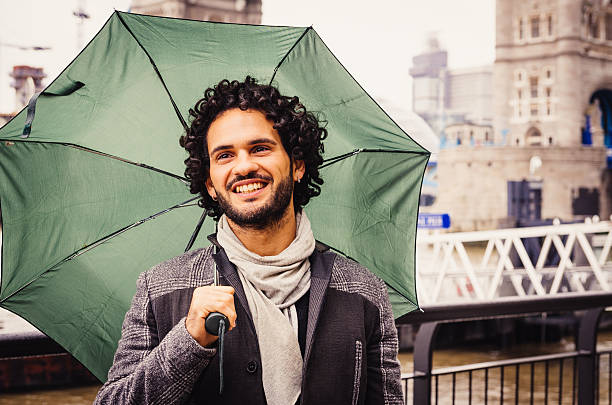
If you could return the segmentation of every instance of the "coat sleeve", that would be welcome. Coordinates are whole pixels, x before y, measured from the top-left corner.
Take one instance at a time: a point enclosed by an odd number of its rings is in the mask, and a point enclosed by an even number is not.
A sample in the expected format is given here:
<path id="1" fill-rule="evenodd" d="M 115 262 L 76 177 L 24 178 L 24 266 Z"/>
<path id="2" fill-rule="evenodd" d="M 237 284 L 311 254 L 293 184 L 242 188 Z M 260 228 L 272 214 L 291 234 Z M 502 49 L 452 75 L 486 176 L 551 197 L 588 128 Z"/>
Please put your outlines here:
<path id="1" fill-rule="evenodd" d="M 122 334 L 107 381 L 98 392 L 94 404 L 186 404 L 195 383 L 216 352 L 216 349 L 203 347 L 190 336 L 185 325 L 185 318 L 181 319 L 160 342 L 152 314 L 145 271 L 138 279 L 137 290 L 122 327 Z"/>
<path id="2" fill-rule="evenodd" d="M 378 404 L 404 404 L 401 383 L 401 377 L 400 364 L 398 360 L 398 337 L 386 286 L 381 280 L 378 286 L 379 292 L 377 302 L 377 313 L 370 318 L 375 320 L 371 326 L 367 342 L 367 387 L 365 403 L 369 405 Z"/>

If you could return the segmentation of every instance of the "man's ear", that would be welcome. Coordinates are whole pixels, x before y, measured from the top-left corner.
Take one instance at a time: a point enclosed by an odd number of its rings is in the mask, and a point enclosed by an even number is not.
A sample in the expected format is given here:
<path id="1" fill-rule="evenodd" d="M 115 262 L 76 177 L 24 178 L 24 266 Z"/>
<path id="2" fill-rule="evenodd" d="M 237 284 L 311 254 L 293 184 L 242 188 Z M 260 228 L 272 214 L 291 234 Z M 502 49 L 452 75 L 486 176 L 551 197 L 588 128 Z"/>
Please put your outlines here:
<path id="1" fill-rule="evenodd" d="M 303 160 L 295 160 L 293 166 L 293 178 L 294 182 L 299 182 L 302 178 L 304 176 L 305 170 L 305 164 Z"/>
<path id="2" fill-rule="evenodd" d="M 216 201 L 217 200 L 217 196 L 216 191 L 213 186 L 210 178 L 209 176 L 206 180 L 205 184 L 207 189 L 207 191 L 211 198 Z"/>

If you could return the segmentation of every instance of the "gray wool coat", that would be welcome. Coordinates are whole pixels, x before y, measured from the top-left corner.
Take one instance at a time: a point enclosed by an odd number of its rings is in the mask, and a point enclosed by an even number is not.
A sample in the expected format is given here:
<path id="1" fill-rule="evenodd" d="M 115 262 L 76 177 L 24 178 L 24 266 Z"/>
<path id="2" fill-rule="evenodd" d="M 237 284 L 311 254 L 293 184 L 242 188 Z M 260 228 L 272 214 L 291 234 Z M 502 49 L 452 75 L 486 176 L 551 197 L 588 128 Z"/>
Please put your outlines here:
<path id="1" fill-rule="evenodd" d="M 135 297 L 123 323 L 122 334 L 107 381 L 96 396 L 95 404 L 265 404 L 257 339 L 247 301 L 236 270 L 222 249 L 215 253 L 212 246 L 183 254 L 158 265 L 139 276 Z M 320 244 L 311 257 L 311 284 L 308 313 L 301 400 L 301 404 L 403 404 L 396 330 L 385 284 L 360 264 L 329 251 L 321 251 Z M 212 284 L 215 261 L 219 270 L 221 283 L 234 287 L 237 326 L 226 335 L 224 354 L 224 393 L 219 395 L 219 364 L 216 348 L 203 348 L 186 332 L 185 321 L 193 290 L 199 286 Z"/>

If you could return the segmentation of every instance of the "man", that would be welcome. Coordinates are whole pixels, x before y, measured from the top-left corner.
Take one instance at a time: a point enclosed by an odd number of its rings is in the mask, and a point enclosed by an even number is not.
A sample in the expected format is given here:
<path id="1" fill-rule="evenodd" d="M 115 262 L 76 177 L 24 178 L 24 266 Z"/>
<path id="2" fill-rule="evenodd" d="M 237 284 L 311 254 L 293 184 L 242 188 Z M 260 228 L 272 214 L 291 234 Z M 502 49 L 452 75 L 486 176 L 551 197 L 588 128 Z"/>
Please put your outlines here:
<path id="1" fill-rule="evenodd" d="M 381 404 L 402 403 L 396 333 L 385 284 L 359 264 L 331 252 L 315 241 L 303 206 L 321 191 L 318 167 L 322 162 L 322 141 L 328 133 L 295 97 L 283 97 L 275 87 L 260 85 L 248 76 L 244 82 L 225 80 L 207 91 L 190 112 L 191 125 L 181 144 L 189 153 L 186 172 L 192 193 L 201 193 L 200 204 L 218 220 L 218 231 L 210 247 L 192 251 L 161 264 L 139 276 L 137 292 L 123 324 L 122 335 L 107 382 L 98 393 L 97 403 L 169 404 L 174 403 L 223 404 Z M 217 339 L 203 328 L 206 317 L 213 312 L 225 313 L 231 323 L 224 343 L 224 392 L 219 395 L 219 362 Z M 222 285 L 212 286 L 216 266 Z"/>

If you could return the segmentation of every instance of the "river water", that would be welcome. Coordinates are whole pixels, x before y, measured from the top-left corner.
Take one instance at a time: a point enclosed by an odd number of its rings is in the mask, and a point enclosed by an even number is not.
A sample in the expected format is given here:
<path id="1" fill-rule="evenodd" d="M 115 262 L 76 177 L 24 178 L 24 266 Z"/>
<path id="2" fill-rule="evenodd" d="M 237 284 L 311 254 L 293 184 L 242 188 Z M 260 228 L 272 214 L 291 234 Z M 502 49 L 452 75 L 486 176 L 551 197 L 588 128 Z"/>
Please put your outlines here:
<path id="1" fill-rule="evenodd" d="M 477 345 L 458 349 L 448 349 L 436 350 L 433 357 L 434 369 L 438 368 L 505 359 L 509 358 L 572 351 L 574 347 L 573 338 L 563 338 L 560 342 L 554 343 L 516 345 L 502 352 L 491 347 Z M 81 404 L 91 404 L 100 385 L 94 386 L 0 394 L 0 405 Z M 566 360 L 563 365 L 563 404 L 572 404 L 572 360 Z M 490 403 L 499 403 L 500 395 L 500 376 L 499 369 L 492 369 L 488 376 L 488 399 Z M 558 403 L 559 362 L 553 362 L 549 368 L 549 389 L 548 400 L 552 403 Z M 530 371 L 529 366 L 522 366 L 519 370 L 519 403 L 529 403 L 529 395 Z M 515 367 L 506 368 L 504 379 L 504 403 L 515 403 Z M 472 380 L 472 404 L 484 404 L 484 372 L 474 372 Z M 535 389 L 534 404 L 544 403 L 544 365 L 540 364 L 534 368 L 534 382 Z M 456 404 L 468 404 L 468 373 L 458 374 L 456 381 Z M 601 382 L 600 397 L 606 404 L 608 399 L 608 388 L 609 364 L 607 354 L 600 366 Z M 450 403 L 451 389 L 451 377 L 441 378 L 438 383 L 440 404 Z M 413 358 L 411 352 L 401 352 L 399 358 L 403 373 L 411 373 L 413 369 Z M 598 350 L 612 350 L 612 332 L 599 332 Z"/>

